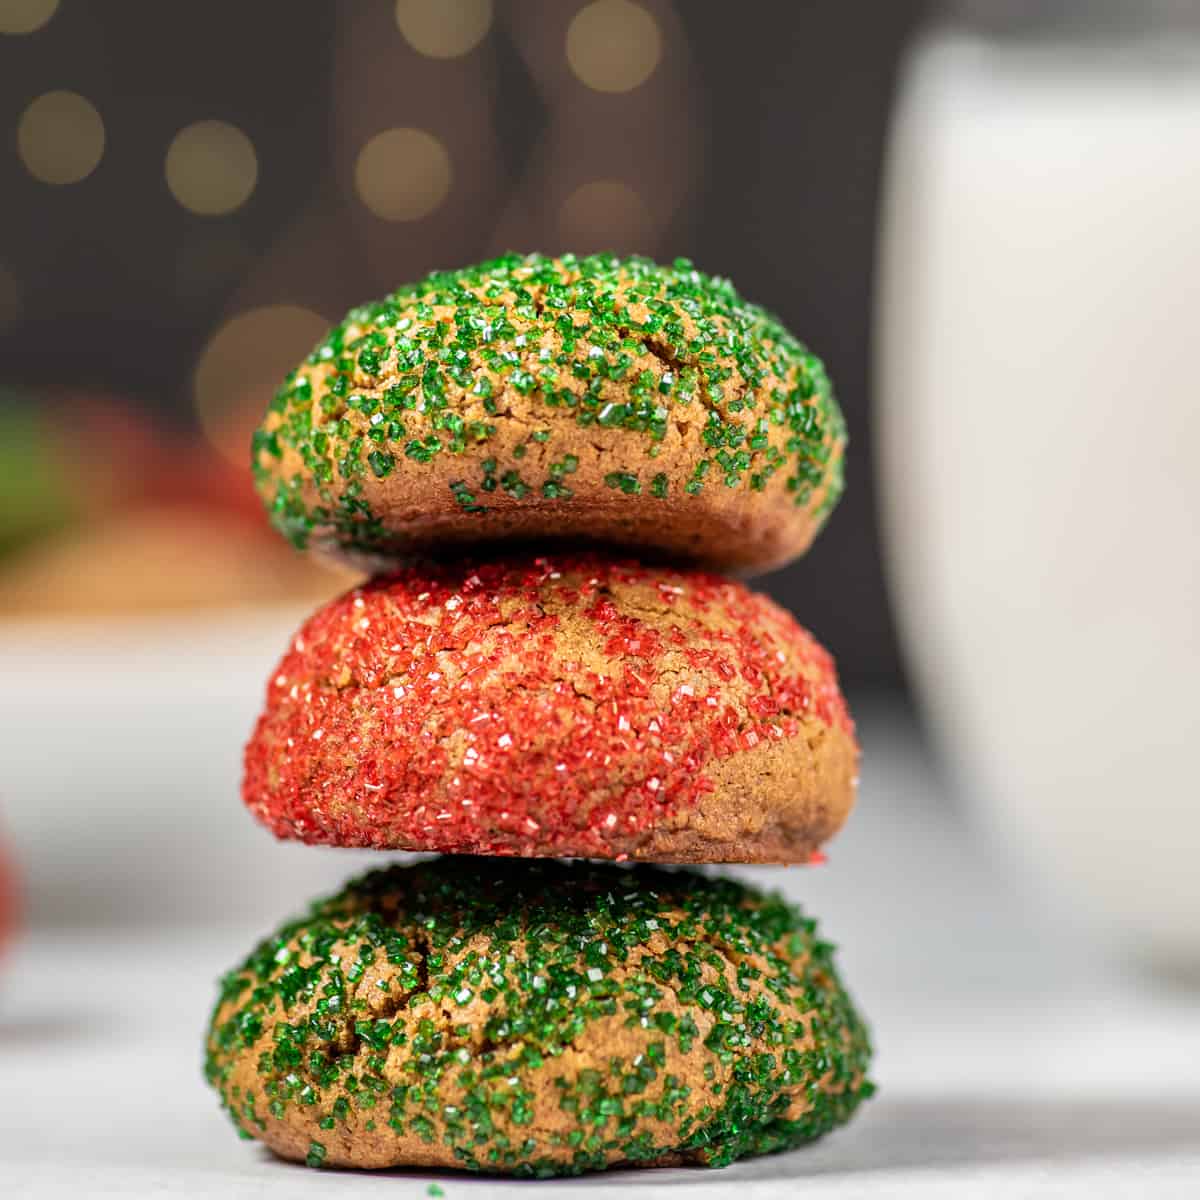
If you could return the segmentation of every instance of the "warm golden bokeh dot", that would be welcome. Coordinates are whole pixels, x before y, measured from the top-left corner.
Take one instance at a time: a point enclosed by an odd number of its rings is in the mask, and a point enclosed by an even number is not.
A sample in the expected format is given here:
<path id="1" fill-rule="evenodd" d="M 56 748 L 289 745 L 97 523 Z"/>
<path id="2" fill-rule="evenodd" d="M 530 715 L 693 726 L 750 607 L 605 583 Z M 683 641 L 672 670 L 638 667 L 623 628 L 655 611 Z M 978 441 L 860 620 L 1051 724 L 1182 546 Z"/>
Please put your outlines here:
<path id="1" fill-rule="evenodd" d="M 594 181 L 583 185 L 570 194 L 564 202 L 559 216 L 560 232 L 565 243 L 581 252 L 587 253 L 607 250 L 649 253 L 654 221 L 643 199 L 631 186 L 621 181 L 612 179 Z"/>
<path id="2" fill-rule="evenodd" d="M 407 221 L 420 219 L 436 209 L 448 193 L 452 177 L 452 168 L 449 154 L 441 141 L 427 131 L 413 128 L 393 128 L 375 135 L 361 150 L 355 166 L 355 185 L 362 202 L 377 216 L 386 220 Z"/>
<path id="3" fill-rule="evenodd" d="M 59 6 L 59 0 L 0 0 L 0 34 L 26 34 L 34 32 L 44 26 L 56 12 Z"/>
<path id="4" fill-rule="evenodd" d="M 257 182 L 258 166 L 254 147 L 247 135 L 231 123 L 215 120 L 202 120 L 186 126 L 175 135 L 167 151 L 165 166 L 166 179 L 172 194 L 183 207 L 196 214 L 210 216 L 226 215 L 241 207 L 251 195 Z"/>
<path id="5" fill-rule="evenodd" d="M 661 56 L 662 38 L 658 23 L 651 13 L 631 0 L 594 0 L 579 10 L 569 24 L 566 39 L 566 54 L 570 67 L 583 83 L 594 90 L 617 93 L 632 90 L 646 81 L 654 71 Z"/>
<path id="6" fill-rule="evenodd" d="M 49 184 L 67 184 L 79 182 L 92 173 L 101 160 L 105 144 L 105 132 L 103 122 L 97 110 L 86 98 L 70 91 L 52 91 L 37 98 L 25 109 L 18 127 L 18 151 L 25 166 L 36 179 Z"/>
<path id="7" fill-rule="evenodd" d="M 213 446 L 231 461 L 243 467 L 249 460 L 251 435 L 287 373 L 306 357 L 329 329 L 329 322 L 313 310 L 291 305 L 275 305 L 248 310 L 230 319 L 213 337 L 198 360 L 193 379 L 194 399 L 199 422 Z"/>
<path id="8" fill-rule="evenodd" d="M 20 319 L 22 306 L 21 289 L 17 278 L 0 262 L 0 331 L 12 326 Z"/>
<path id="9" fill-rule="evenodd" d="M 396 0 L 395 19 L 402 34 L 414 49 L 425 56 L 442 59 L 458 57 L 470 52 L 487 34 L 493 19 L 493 0 Z"/>

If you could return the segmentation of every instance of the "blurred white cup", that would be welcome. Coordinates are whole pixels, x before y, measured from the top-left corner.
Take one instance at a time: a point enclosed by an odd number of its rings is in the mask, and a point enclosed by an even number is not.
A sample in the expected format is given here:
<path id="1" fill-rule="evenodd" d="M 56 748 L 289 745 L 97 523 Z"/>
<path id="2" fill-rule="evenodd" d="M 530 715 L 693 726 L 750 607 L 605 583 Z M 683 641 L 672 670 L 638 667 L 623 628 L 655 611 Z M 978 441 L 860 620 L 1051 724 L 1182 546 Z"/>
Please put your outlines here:
<path id="1" fill-rule="evenodd" d="M 1109 943 L 1175 969 L 1200 969 L 1200 163 L 1200 44 L 1188 38 L 1137 43 L 1005 41 L 950 34 L 925 39 L 910 55 L 895 112 L 882 226 L 875 412 L 889 573 L 913 679 L 952 767 L 1048 891 L 1066 899 Z"/>

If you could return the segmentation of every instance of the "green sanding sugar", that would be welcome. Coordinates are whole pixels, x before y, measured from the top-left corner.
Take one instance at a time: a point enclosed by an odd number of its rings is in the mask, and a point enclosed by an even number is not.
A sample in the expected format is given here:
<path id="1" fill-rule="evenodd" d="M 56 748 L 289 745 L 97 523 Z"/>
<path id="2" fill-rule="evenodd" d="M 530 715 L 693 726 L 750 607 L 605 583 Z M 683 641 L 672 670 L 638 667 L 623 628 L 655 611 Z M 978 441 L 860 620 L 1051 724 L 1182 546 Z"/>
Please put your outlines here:
<path id="1" fill-rule="evenodd" d="M 387 551 L 389 532 L 364 495 L 364 485 L 450 458 L 470 460 L 451 487 L 463 513 L 486 514 L 495 487 L 514 500 L 571 502 L 575 493 L 562 479 L 564 459 L 535 476 L 521 473 L 524 442 L 498 465 L 486 450 L 505 414 L 505 395 L 516 394 L 580 431 L 592 427 L 627 437 L 628 453 L 616 449 L 605 482 L 618 496 L 666 498 L 667 478 L 647 462 L 659 454 L 676 410 L 685 408 L 700 431 L 698 454 L 677 494 L 694 497 L 710 486 L 761 492 L 779 472 L 794 503 L 824 519 L 842 493 L 845 425 L 823 365 L 767 311 L 742 299 L 728 279 L 702 274 L 685 258 L 666 266 L 638 257 L 509 255 L 460 270 L 436 273 L 350 312 L 281 387 L 251 447 L 255 478 L 277 527 L 302 548 L 317 529 L 354 549 Z M 531 446 L 553 441 L 553 432 L 539 422 L 526 439 Z"/>
<path id="2" fill-rule="evenodd" d="M 242 1135 L 269 1138 L 271 1120 L 314 1130 L 306 1162 L 321 1167 L 331 1144 L 371 1132 L 443 1147 L 447 1159 L 465 1168 L 535 1176 L 579 1173 L 620 1162 L 699 1161 L 712 1165 L 800 1145 L 843 1123 L 870 1092 L 868 1034 L 836 975 L 830 946 L 795 906 L 722 878 L 650 867 L 453 857 L 373 871 L 280 929 L 223 979 L 207 1042 L 206 1074 Z"/>

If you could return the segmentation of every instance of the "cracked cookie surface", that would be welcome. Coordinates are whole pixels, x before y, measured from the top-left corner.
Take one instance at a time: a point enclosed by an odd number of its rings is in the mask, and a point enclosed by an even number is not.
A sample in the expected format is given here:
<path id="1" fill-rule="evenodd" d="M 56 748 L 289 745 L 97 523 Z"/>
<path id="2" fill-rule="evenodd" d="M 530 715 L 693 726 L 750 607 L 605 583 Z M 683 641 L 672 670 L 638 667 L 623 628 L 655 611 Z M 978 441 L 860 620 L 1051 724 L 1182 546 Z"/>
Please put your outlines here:
<path id="1" fill-rule="evenodd" d="M 243 797 L 250 810 L 279 836 L 335 845 L 463 853 L 690 862 L 805 862 L 842 825 L 855 798 L 857 752 L 853 728 L 829 655 L 786 611 L 739 583 L 705 573 L 578 553 L 409 567 L 351 591 L 319 611 L 302 627 L 268 683 L 266 705 L 246 749 Z"/>
<path id="2" fill-rule="evenodd" d="M 450 547 L 497 542 L 590 541 L 726 569 L 767 569 L 805 551 L 841 494 L 846 430 L 824 366 L 767 311 L 743 300 L 729 281 L 700 273 L 685 259 L 664 267 L 642 258 L 509 255 L 473 267 L 435 274 L 349 313 L 281 387 L 252 443 L 255 480 L 276 526 L 294 542 L 372 569 Z"/>
<path id="3" fill-rule="evenodd" d="M 865 1077 L 870 1053 L 867 1031 L 835 973 L 831 947 L 793 905 L 725 879 L 645 867 L 447 858 L 372 872 L 281 929 L 224 978 L 206 1041 L 206 1072 L 239 1132 L 310 1166 L 463 1168 L 530 1176 L 573 1174 L 618 1165 L 712 1165 L 801 1145 L 844 1123 L 873 1089 Z"/>

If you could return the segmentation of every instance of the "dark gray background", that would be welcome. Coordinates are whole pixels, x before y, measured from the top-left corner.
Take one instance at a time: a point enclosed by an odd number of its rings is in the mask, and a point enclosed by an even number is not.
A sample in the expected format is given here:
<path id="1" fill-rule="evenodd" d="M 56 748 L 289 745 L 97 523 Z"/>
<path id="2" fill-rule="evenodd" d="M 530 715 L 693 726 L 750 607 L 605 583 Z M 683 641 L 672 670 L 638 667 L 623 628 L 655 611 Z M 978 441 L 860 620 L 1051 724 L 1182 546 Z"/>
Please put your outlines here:
<path id="1" fill-rule="evenodd" d="M 250 257 L 277 252 L 279 235 L 325 186 L 313 164 L 329 136 L 330 90 L 340 33 L 335 5 L 234 0 L 163 4 L 160 0 L 113 0 L 101 5 L 65 0 L 57 16 L 36 35 L 0 39 L 0 124 L 7 130 L 0 152 L 0 256 L 17 270 L 24 286 L 24 319 L 0 339 L 0 383 L 102 386 L 128 395 L 180 425 L 191 421 L 189 373 L 200 349 L 238 296 L 238 272 L 203 296 L 181 304 L 174 285 L 179 246 L 198 221 L 165 196 L 162 150 L 182 124 L 208 117 L 228 119 L 250 132 L 260 155 L 260 182 L 248 205 L 223 221 Z M 745 295 L 775 310 L 828 361 L 852 434 L 848 492 L 810 556 L 764 582 L 834 649 L 849 684 L 900 683 L 900 667 L 879 565 L 868 404 L 872 271 L 881 158 L 898 61 L 927 8 L 920 0 L 709 3 L 676 4 L 688 52 L 687 103 L 699 175 L 655 249 L 658 258 L 686 254 L 707 270 L 731 275 Z M 104 159 L 92 177 L 72 187 L 50 188 L 31 179 L 16 156 L 15 123 L 30 98 L 56 86 L 81 91 L 102 110 L 109 134 Z M 561 0 L 497 0 L 497 21 L 483 50 L 501 156 L 515 179 L 547 114 L 514 41 L 515 20 Z M 406 255 L 407 276 L 484 255 L 494 225 L 459 223 L 453 253 L 443 239 Z M 378 290 L 357 252 L 341 256 L 324 298 L 345 306 Z M 667 137 L 661 165 L 670 170 L 672 148 Z"/>

